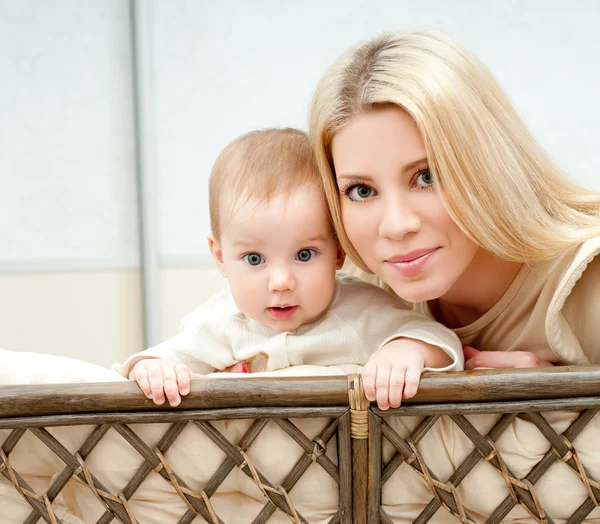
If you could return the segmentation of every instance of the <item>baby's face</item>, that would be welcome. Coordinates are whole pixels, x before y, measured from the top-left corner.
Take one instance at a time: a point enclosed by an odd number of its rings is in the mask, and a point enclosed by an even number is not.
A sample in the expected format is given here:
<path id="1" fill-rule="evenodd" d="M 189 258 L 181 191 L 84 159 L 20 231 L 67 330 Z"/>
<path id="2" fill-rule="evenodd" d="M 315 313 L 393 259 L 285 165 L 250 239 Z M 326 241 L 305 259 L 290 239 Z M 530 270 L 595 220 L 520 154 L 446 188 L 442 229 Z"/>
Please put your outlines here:
<path id="1" fill-rule="evenodd" d="M 328 217 L 322 192 L 318 187 L 303 186 L 286 198 L 282 195 L 276 196 L 267 202 L 259 203 L 251 199 L 243 205 L 236 208 L 223 224 L 220 242 L 213 245 L 213 254 L 223 274 L 228 278 L 231 291 L 236 304 L 246 316 L 279 332 L 292 331 L 316 318 L 326 309 L 332 298 L 335 284 L 335 272 L 344 261 Z M 230 210 L 230 202 L 223 197 L 221 210 Z"/>

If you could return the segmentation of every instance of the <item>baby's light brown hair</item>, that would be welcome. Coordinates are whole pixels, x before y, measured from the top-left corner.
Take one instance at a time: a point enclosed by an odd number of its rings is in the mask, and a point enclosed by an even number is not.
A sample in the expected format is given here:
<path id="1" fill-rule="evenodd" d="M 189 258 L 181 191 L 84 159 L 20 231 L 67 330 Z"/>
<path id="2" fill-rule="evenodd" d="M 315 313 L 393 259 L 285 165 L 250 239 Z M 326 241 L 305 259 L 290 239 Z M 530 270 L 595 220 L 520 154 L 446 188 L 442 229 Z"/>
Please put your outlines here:
<path id="1" fill-rule="evenodd" d="M 221 216 L 221 196 L 224 190 L 236 196 L 232 201 L 232 206 L 242 204 L 250 198 L 259 202 L 266 202 L 276 195 L 288 195 L 307 184 L 316 184 L 321 188 L 321 181 L 307 134 L 301 130 L 288 128 L 252 131 L 236 138 L 220 153 L 215 162 L 211 173 L 209 185 L 209 203 L 212 234 L 219 240 L 222 231 Z"/>

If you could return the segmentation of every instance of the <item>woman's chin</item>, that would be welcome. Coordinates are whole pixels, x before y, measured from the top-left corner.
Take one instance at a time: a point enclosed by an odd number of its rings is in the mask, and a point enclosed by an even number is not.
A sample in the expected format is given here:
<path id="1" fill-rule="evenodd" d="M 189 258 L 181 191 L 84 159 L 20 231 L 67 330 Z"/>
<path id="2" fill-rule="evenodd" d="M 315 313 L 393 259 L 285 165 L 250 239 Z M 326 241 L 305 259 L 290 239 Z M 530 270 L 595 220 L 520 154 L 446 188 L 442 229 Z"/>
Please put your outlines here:
<path id="1" fill-rule="evenodd" d="M 398 284 L 390 283 L 388 284 L 396 294 L 405 301 L 413 303 L 424 302 L 437 299 L 444 295 L 448 288 L 440 282 L 425 282 L 421 280 L 420 282 Z"/>

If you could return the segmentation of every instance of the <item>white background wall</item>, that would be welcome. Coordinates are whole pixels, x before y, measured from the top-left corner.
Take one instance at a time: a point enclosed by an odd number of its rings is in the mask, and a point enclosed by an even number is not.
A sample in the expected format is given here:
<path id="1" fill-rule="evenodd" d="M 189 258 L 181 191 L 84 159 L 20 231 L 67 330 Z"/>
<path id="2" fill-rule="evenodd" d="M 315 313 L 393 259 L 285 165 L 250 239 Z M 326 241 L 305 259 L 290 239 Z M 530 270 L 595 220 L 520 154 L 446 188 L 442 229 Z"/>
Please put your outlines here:
<path id="1" fill-rule="evenodd" d="M 183 0 L 144 0 L 149 9 L 153 64 L 155 158 L 158 175 L 158 215 L 160 263 L 166 271 L 210 263 L 204 239 L 208 231 L 207 180 L 214 157 L 229 140 L 250 129 L 271 126 L 306 127 L 307 105 L 320 74 L 350 45 L 384 30 L 434 27 L 461 39 L 489 65 L 537 137 L 560 165 L 583 185 L 600 189 L 600 40 L 600 2 L 588 0 L 567 3 L 560 0 L 453 1 L 435 0 L 324 1 L 238 0 L 218 2 Z M 0 0 L 0 274 L 0 347 L 78 354 L 84 344 L 79 334 L 62 345 L 59 337 L 48 344 L 48 333 L 41 329 L 23 334 L 23 318 L 42 314 L 58 334 L 84 318 L 95 318 L 104 331 L 113 334 L 103 344 L 123 340 L 117 355 L 140 349 L 139 325 L 131 327 L 135 335 L 105 312 L 112 299 L 126 305 L 132 319 L 139 319 L 139 288 L 131 283 L 127 300 L 122 301 L 116 291 L 95 308 L 94 284 L 82 285 L 82 274 L 94 279 L 99 271 L 110 271 L 116 284 L 125 272 L 138 269 L 138 229 L 135 178 L 129 3 L 125 0 Z M 40 286 L 25 278 L 33 270 L 39 276 L 58 271 L 66 278 L 76 273 L 81 297 L 67 305 L 61 293 L 40 297 Z M 178 305 L 199 302 L 207 292 L 200 280 L 193 286 L 167 290 L 169 309 L 162 315 L 179 316 Z M 169 322 L 164 336 L 174 331 L 175 322 Z M 44 307 L 28 308 L 34 301 L 43 301 Z"/>

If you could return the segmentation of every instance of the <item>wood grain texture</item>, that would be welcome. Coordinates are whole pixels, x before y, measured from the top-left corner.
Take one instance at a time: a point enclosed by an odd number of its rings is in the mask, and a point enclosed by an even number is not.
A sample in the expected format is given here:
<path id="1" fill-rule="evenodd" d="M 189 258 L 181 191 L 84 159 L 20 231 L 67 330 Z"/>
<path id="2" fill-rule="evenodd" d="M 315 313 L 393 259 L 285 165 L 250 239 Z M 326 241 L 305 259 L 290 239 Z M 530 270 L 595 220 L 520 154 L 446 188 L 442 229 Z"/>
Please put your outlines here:
<path id="1" fill-rule="evenodd" d="M 177 408 L 157 406 L 143 395 L 136 384 L 132 382 L 43 385 L 20 385 L 0 386 L 0 418 L 41 415 L 138 411 L 169 411 L 224 408 L 340 406 L 348 406 L 347 376 L 303 377 L 209 379 L 194 381 L 191 392 Z M 418 393 L 414 398 L 404 402 L 405 406 L 419 404 L 549 399 L 600 396 L 600 366 L 574 366 L 570 367 L 469 371 L 453 373 L 427 373 L 423 375 Z"/>

